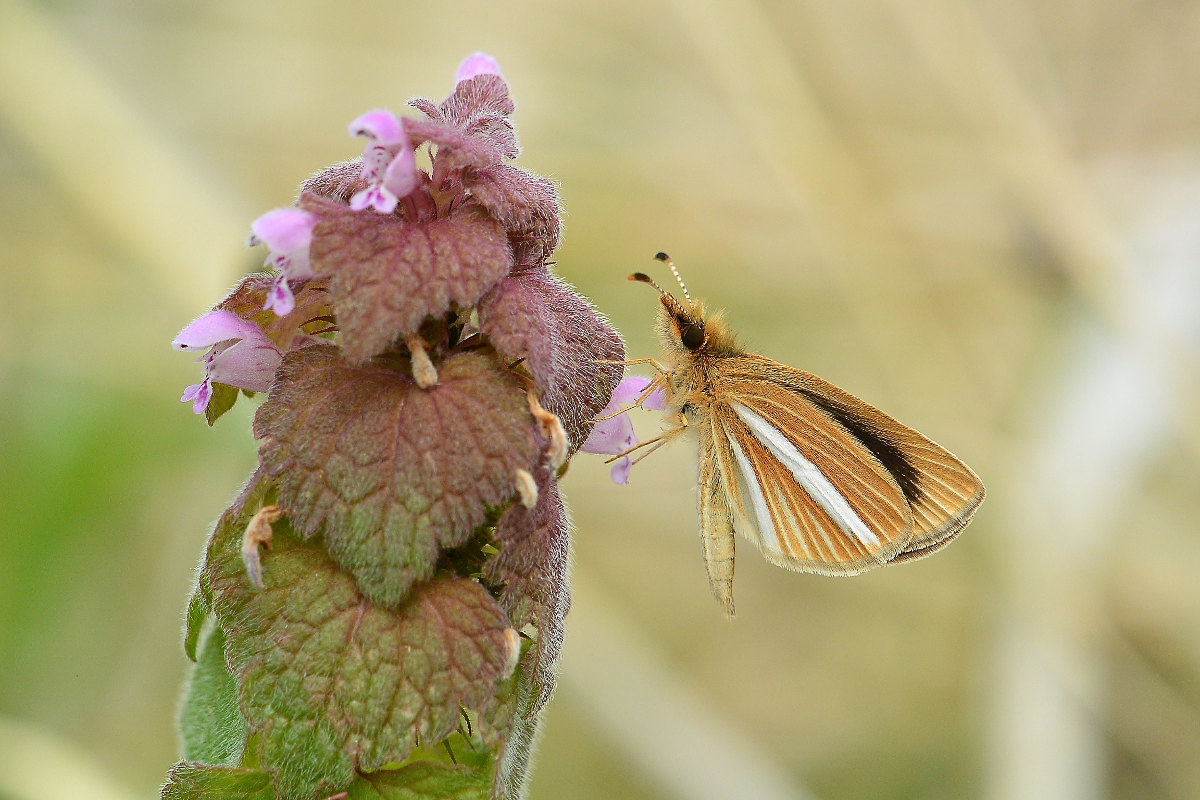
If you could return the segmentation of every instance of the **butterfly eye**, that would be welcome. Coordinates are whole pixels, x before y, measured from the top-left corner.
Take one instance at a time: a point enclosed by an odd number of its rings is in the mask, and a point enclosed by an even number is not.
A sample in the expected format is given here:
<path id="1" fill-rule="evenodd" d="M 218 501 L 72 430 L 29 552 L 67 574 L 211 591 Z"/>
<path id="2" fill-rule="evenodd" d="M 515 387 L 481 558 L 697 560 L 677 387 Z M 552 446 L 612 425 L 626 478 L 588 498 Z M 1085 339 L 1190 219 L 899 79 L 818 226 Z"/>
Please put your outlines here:
<path id="1" fill-rule="evenodd" d="M 703 345 L 705 339 L 703 326 L 694 324 L 689 322 L 685 322 L 680 327 L 680 335 L 683 346 L 689 350 L 695 351 Z"/>

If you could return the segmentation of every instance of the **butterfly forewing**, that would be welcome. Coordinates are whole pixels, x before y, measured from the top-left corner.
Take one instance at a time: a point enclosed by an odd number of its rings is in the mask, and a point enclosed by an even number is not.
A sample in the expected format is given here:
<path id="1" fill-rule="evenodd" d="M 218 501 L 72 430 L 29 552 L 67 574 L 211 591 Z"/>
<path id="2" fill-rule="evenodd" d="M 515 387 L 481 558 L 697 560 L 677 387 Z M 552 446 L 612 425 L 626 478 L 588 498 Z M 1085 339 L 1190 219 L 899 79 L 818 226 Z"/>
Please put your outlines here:
<path id="1" fill-rule="evenodd" d="M 757 356 L 723 357 L 714 394 L 726 401 L 713 408 L 731 442 L 745 454 L 738 462 L 740 512 L 743 506 L 769 558 L 791 568 L 830 574 L 852 574 L 882 563 L 922 557 L 944 546 L 966 525 L 984 497 L 983 485 L 968 467 L 939 445 L 820 378 Z M 780 546 L 772 553 L 772 538 Z"/>
<path id="2" fill-rule="evenodd" d="M 798 370 L 776 365 L 786 372 L 782 377 L 787 386 L 826 410 L 879 457 L 896 474 L 913 513 L 914 527 L 912 539 L 893 561 L 902 561 L 925 556 L 948 544 L 969 522 L 986 495 L 980 479 L 970 468 L 947 450 L 916 431 L 901 424 L 882 412 L 821 378 Z"/>

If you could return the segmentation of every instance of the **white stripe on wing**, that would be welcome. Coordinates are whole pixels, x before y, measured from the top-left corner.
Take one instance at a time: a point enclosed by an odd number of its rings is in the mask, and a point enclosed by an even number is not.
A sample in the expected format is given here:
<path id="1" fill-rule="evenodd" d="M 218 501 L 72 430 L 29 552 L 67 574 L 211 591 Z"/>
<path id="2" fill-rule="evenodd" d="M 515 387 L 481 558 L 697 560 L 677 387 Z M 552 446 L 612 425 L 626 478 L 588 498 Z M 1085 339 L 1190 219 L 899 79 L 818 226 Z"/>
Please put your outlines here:
<path id="1" fill-rule="evenodd" d="M 729 442 L 742 478 L 741 483 L 746 489 L 753 508 L 762 548 L 784 555 L 761 487 L 754 471 L 747 458 L 735 439 L 730 438 Z"/>
<path id="2" fill-rule="evenodd" d="M 827 512 L 843 532 L 869 547 L 878 548 L 882 545 L 878 538 L 867 526 L 832 482 L 810 461 L 775 427 L 749 408 L 739 403 L 731 403 L 732 407 L 740 419 L 748 426 L 752 433 L 793 475 L 802 488 Z"/>

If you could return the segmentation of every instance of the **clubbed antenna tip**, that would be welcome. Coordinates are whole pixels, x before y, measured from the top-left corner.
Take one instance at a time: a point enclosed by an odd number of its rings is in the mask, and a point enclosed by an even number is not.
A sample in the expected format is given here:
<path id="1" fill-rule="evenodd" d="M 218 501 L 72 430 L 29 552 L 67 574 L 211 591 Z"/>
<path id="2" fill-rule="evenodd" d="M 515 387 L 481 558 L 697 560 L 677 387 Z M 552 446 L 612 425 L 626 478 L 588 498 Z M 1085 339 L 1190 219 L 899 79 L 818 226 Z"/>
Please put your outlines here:
<path id="1" fill-rule="evenodd" d="M 665 264 L 671 271 L 679 285 L 686 300 L 690 303 L 692 302 L 684 282 L 670 257 L 664 252 L 661 251 L 656 254 L 655 258 Z"/>
<path id="2" fill-rule="evenodd" d="M 639 271 L 628 276 L 628 280 L 645 283 L 651 286 L 661 294 L 666 295 L 667 293 L 652 279 L 647 275 Z"/>

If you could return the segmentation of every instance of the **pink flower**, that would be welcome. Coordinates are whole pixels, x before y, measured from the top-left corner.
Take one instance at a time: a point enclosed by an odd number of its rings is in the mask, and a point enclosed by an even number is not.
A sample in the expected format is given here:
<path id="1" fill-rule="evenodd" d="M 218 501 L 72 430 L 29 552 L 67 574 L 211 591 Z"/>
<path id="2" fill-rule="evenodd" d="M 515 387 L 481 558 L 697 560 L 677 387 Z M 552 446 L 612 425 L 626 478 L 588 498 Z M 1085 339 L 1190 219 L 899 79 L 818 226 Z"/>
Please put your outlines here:
<path id="1" fill-rule="evenodd" d="M 489 74 L 502 75 L 497 61 L 491 56 L 481 52 L 476 52 L 464 60 L 457 69 L 455 77 L 456 84 L 483 74 Z"/>
<path id="2" fill-rule="evenodd" d="M 589 453 L 616 456 L 626 452 L 639 443 L 627 412 L 597 423 L 581 449 Z M 636 376 L 630 376 L 623 379 L 615 390 L 609 403 L 598 416 L 602 417 L 633 404 L 652 382 L 648 378 Z M 613 465 L 611 472 L 613 483 L 628 484 L 632 461 L 629 456 L 624 456 Z M 650 410 L 665 410 L 665 394 L 658 388 L 643 400 L 641 407 Z"/>
<path id="3" fill-rule="evenodd" d="M 273 309 L 277 316 L 284 316 L 294 310 L 295 302 L 288 280 L 302 281 L 313 277 L 309 251 L 313 231 L 318 218 L 298 208 L 281 208 L 268 212 L 257 219 L 251 225 L 252 233 L 249 242 L 252 246 L 261 243 L 265 244 L 271 252 L 264 263 L 280 273 L 267 295 L 265 309 Z"/>
<path id="4" fill-rule="evenodd" d="M 210 348 L 197 360 L 205 362 L 205 377 L 201 383 L 188 386 L 181 398 L 183 402 L 192 401 L 195 414 L 203 414 L 212 396 L 212 382 L 220 383 L 251 391 L 267 391 L 282 358 L 280 351 L 265 335 L 258 325 L 226 311 L 213 311 L 199 318 L 183 329 L 171 344 L 176 350 L 195 351 Z"/>
<path id="5" fill-rule="evenodd" d="M 369 140 L 363 151 L 362 177 L 370 185 L 350 198 L 350 207 L 356 211 L 371 207 L 381 214 L 391 214 L 399 199 L 413 191 L 419 184 L 414 153 L 402 123 L 387 110 L 377 109 L 362 115 L 349 125 L 351 136 L 365 136 Z"/>

